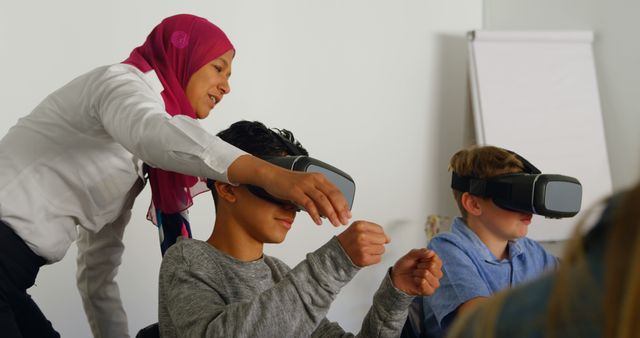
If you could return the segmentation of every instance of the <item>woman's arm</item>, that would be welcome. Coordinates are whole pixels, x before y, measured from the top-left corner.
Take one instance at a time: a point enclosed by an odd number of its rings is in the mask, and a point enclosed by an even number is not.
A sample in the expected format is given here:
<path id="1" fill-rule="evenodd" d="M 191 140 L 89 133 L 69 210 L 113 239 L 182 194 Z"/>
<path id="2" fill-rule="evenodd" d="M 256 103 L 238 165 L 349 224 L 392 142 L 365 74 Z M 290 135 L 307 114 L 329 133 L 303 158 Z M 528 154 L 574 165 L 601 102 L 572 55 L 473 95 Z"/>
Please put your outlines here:
<path id="1" fill-rule="evenodd" d="M 277 197 L 292 201 L 304 207 L 317 224 L 321 224 L 320 215 L 327 216 L 333 225 L 347 224 L 350 214 L 346 200 L 338 189 L 322 175 L 317 173 L 304 173 L 289 171 L 247 154 L 205 131 L 196 120 L 186 116 L 171 116 L 165 112 L 158 87 L 150 83 L 156 75 L 142 74 L 129 70 L 124 66 L 112 66 L 99 78 L 89 90 L 95 92 L 92 106 L 96 117 L 110 136 L 129 151 L 151 166 L 194 176 L 205 177 L 226 182 L 258 185 Z"/>

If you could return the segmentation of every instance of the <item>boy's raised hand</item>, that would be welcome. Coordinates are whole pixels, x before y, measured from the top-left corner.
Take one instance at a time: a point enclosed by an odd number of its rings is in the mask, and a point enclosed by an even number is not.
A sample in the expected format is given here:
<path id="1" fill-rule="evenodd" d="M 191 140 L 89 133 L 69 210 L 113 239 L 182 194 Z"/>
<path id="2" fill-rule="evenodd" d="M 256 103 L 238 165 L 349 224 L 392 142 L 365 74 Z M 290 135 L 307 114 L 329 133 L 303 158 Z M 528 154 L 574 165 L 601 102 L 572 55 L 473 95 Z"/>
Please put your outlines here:
<path id="1" fill-rule="evenodd" d="M 434 251 L 423 248 L 424 249 L 414 249 L 398 260 L 393 267 L 391 273 L 391 278 L 394 286 L 407 294 L 412 295 L 428 296 L 433 294 L 439 286 L 439 281 L 443 275 L 441 270 L 442 262 L 438 256 Z"/>
<path id="2" fill-rule="evenodd" d="M 385 250 L 384 245 L 390 242 L 389 237 L 384 232 L 383 228 L 377 224 L 365 221 L 356 221 L 349 226 L 346 230 L 339 235 L 337 237 L 342 247 L 355 265 L 363 267 L 379 263 Z"/>

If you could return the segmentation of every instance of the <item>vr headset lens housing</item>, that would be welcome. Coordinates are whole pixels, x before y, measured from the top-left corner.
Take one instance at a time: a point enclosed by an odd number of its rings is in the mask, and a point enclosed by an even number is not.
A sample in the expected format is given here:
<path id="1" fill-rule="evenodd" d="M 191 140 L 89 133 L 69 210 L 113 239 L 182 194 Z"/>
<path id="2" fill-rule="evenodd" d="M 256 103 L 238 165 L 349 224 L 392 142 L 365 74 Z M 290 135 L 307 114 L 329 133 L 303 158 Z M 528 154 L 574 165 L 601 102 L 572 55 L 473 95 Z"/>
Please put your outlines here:
<path id="1" fill-rule="evenodd" d="M 343 172 L 339 173 L 334 170 L 329 169 L 320 165 L 311 163 L 308 166 L 305 171 L 308 172 L 314 172 L 323 174 L 330 181 L 341 191 L 348 203 L 349 210 L 351 210 L 354 198 L 355 192 L 355 184 L 350 177 Z"/>
<path id="2" fill-rule="evenodd" d="M 582 186 L 574 178 L 575 182 L 568 181 L 548 181 L 543 184 L 539 183 L 540 189 L 544 189 L 545 192 L 536 195 L 544 196 L 544 204 L 539 201 L 537 203 L 537 209 L 544 210 L 547 212 L 557 212 L 555 213 L 565 212 L 571 216 L 577 214 L 580 210 L 581 206 Z"/>
<path id="3" fill-rule="evenodd" d="M 353 204 L 355 193 L 355 184 L 352 178 L 344 172 L 328 164 L 316 159 L 306 156 L 299 156 L 263 157 L 263 159 L 273 164 L 293 171 L 321 173 L 341 191 L 347 202 L 350 210 Z M 276 204 L 287 205 L 293 204 L 289 201 L 279 199 L 271 195 L 261 188 L 256 186 L 249 185 L 248 187 L 251 192 L 257 196 Z M 297 206 L 299 210 L 304 210 L 302 206 Z"/>

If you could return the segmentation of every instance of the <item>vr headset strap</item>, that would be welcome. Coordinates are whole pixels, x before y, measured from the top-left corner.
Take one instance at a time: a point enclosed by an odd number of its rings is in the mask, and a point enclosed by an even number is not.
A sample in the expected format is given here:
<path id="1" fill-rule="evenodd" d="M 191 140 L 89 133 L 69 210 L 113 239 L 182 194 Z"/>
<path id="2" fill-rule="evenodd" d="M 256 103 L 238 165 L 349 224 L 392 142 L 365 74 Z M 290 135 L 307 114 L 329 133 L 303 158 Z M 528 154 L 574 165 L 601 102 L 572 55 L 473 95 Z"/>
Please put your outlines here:
<path id="1" fill-rule="evenodd" d="M 289 151 L 291 156 L 297 156 L 304 155 L 292 142 L 284 137 L 280 132 L 273 130 L 270 129 L 271 134 L 283 144 Z"/>
<path id="2" fill-rule="evenodd" d="M 473 195 L 481 197 L 501 198 L 508 199 L 511 197 L 511 189 L 509 185 L 493 180 L 501 176 L 493 177 L 489 179 L 482 179 L 471 177 L 460 176 L 456 173 L 452 171 L 452 177 L 451 188 L 463 192 L 468 192 Z M 524 167 L 523 173 L 532 174 L 541 174 L 541 171 L 530 162 L 515 152 L 505 149 L 508 152 L 521 161 Z"/>
<path id="3" fill-rule="evenodd" d="M 509 185 L 503 183 L 495 182 L 490 179 L 489 180 L 460 176 L 453 172 L 452 173 L 452 177 L 451 188 L 463 192 L 468 192 L 475 196 L 497 198 L 509 198 L 511 194 L 511 190 Z"/>
<path id="4" fill-rule="evenodd" d="M 505 150 L 513 155 L 519 160 L 521 161 L 524 167 L 523 173 L 533 174 L 541 174 L 542 172 L 530 162 L 523 157 L 516 153 L 512 151 L 505 149 Z"/>
<path id="5" fill-rule="evenodd" d="M 469 192 L 470 178 L 468 177 L 459 176 L 457 173 L 453 172 L 452 171 L 452 175 L 451 188 L 463 192 Z"/>

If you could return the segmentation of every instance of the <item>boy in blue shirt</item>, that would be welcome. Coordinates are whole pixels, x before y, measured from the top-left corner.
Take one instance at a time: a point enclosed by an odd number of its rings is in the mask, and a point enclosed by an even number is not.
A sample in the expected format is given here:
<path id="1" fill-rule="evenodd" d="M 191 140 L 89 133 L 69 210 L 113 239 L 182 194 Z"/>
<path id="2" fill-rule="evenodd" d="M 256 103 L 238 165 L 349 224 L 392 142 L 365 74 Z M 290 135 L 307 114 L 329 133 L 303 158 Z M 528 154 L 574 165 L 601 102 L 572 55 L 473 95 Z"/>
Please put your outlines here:
<path id="1" fill-rule="evenodd" d="M 443 337 L 456 315 L 501 290 L 535 278 L 544 272 L 558 266 L 558 258 L 548 253 L 540 244 L 526 237 L 533 214 L 507 210 L 498 206 L 489 198 L 480 197 L 453 189 L 453 194 L 462 215 L 454 219 L 451 232 L 441 233 L 430 241 L 428 248 L 433 250 L 441 257 L 443 277 L 440 281 L 440 288 L 430 297 L 424 297 L 422 301 L 424 316 L 423 327 L 429 337 Z M 490 146 L 483 146 L 462 150 L 453 155 L 450 161 L 450 170 L 459 176 L 486 179 L 500 175 L 523 172 L 525 167 L 520 158 L 515 154 L 501 148 Z"/>

